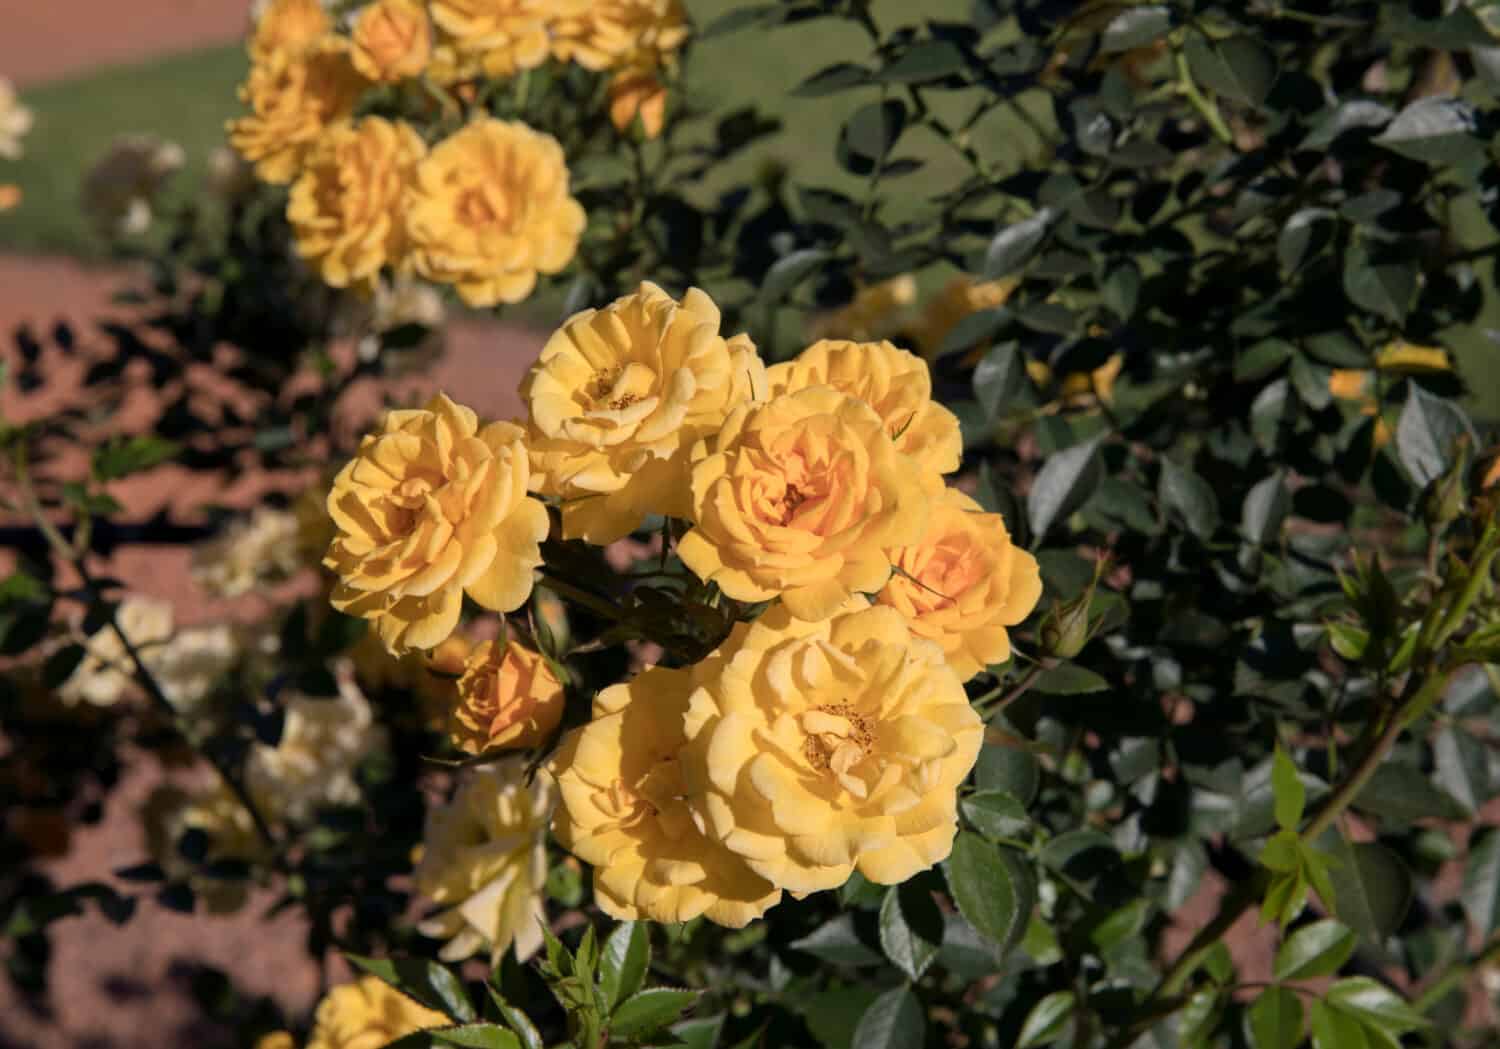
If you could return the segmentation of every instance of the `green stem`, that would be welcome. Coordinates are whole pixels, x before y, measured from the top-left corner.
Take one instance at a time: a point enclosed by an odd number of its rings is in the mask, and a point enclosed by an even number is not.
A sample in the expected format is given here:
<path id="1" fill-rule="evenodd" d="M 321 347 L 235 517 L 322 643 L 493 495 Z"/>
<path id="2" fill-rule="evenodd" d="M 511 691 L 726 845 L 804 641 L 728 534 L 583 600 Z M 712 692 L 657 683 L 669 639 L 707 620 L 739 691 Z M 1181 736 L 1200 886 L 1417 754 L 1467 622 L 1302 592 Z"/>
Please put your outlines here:
<path id="1" fill-rule="evenodd" d="M 1233 135 L 1214 103 L 1201 92 L 1192 76 L 1185 53 L 1179 49 L 1175 54 L 1175 66 L 1177 74 L 1179 90 L 1205 121 L 1215 137 L 1225 144 L 1233 144 Z"/>

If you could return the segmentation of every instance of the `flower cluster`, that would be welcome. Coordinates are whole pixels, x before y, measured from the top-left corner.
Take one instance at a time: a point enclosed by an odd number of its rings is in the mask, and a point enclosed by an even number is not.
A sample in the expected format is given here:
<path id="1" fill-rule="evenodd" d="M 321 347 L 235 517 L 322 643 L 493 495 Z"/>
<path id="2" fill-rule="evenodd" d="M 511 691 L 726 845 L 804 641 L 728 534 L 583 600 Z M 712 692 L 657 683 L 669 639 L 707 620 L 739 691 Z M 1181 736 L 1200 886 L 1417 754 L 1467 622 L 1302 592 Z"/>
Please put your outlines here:
<path id="1" fill-rule="evenodd" d="M 32 127 L 34 119 L 31 110 L 20 102 L 10 81 L 0 75 L 0 159 L 13 160 L 20 158 L 23 154 L 22 140 Z M 0 214 L 20 203 L 21 190 L 13 184 L 0 182 Z"/>
<path id="2" fill-rule="evenodd" d="M 455 635 L 462 594 L 503 613 L 526 601 L 550 522 L 541 499 L 558 505 L 561 536 L 605 545 L 637 529 L 649 514 L 681 519 L 676 553 L 688 571 L 745 611 L 771 601 L 759 618 L 737 624 L 718 648 L 689 667 L 654 667 L 597 695 L 589 723 L 565 735 L 551 763 L 558 796 L 554 834 L 579 857 L 594 864 L 597 901 L 611 914 L 676 922 L 703 915 L 724 925 L 744 925 L 781 898 L 841 885 L 856 870 L 874 882 L 899 883 L 947 856 L 956 830 L 956 791 L 977 758 L 983 726 L 967 700 L 964 681 L 1010 656 L 1009 631 L 1033 610 L 1042 590 L 1036 560 L 1012 544 L 1003 520 L 944 482 L 963 455 L 957 418 L 933 400 L 927 363 L 888 342 L 818 341 L 795 359 L 766 369 L 748 336 L 722 334 L 720 310 L 696 288 L 679 300 L 647 282 L 633 294 L 565 321 L 521 383 L 525 424 L 488 423 L 440 394 L 423 410 L 392 411 L 336 480 L 328 505 L 338 529 L 325 563 L 336 575 L 334 605 L 371 620 L 391 652 L 436 648 Z M 511 842 L 550 801 L 550 783 L 528 795 L 509 780 L 472 779 L 436 821 L 417 881 L 448 910 L 429 929 L 454 941 L 454 957 L 519 939 L 515 872 L 498 881 L 493 843 Z M 514 641 L 475 646 L 459 674 L 449 731 L 468 753 L 541 745 L 559 724 L 565 693 L 545 658 Z M 468 842 L 474 859 L 454 858 L 454 839 Z M 519 855 L 503 861 L 512 873 L 525 867 Z"/>
<path id="3" fill-rule="evenodd" d="M 585 225 L 585 212 L 571 194 L 568 164 L 557 140 L 520 122 L 496 119 L 477 102 L 485 79 L 519 76 L 552 58 L 610 74 L 611 116 L 624 129 L 639 115 L 648 133 L 659 133 L 666 101 L 660 78 L 688 36 L 686 18 L 678 0 L 377 0 L 348 6 L 335 18 L 319 0 L 273 0 L 262 9 L 248 45 L 252 68 L 239 94 L 250 112 L 229 124 L 230 141 L 263 181 L 291 186 L 286 213 L 301 257 L 331 286 L 376 292 L 384 275 L 451 285 L 468 305 L 517 303 L 531 294 L 539 275 L 556 274 L 572 260 Z M 391 92 L 413 101 L 411 121 L 372 113 Z M 430 117 L 433 96 L 467 115 L 460 127 Z"/>

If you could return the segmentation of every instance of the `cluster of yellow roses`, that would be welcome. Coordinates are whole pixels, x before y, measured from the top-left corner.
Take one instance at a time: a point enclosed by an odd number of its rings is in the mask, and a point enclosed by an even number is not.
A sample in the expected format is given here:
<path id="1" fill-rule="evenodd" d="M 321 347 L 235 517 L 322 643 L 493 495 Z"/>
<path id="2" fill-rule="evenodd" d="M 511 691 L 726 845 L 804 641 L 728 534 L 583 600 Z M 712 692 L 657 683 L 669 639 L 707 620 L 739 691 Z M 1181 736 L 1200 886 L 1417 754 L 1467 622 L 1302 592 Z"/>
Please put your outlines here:
<path id="1" fill-rule="evenodd" d="M 612 70 L 611 113 L 622 127 L 641 114 L 648 131 L 660 128 L 666 95 L 657 78 L 687 37 L 686 19 L 679 0 L 379 0 L 357 5 L 336 23 L 319 0 L 269 0 L 248 43 L 252 69 L 239 94 L 251 112 L 229 124 L 230 141 L 264 181 L 291 185 L 287 214 L 300 254 L 332 286 L 370 290 L 386 269 L 454 286 L 462 299 L 475 307 L 517 302 L 530 295 L 539 274 L 557 273 L 574 257 L 586 216 L 569 191 L 569 171 L 558 141 L 519 122 L 492 119 L 480 110 L 461 128 L 432 145 L 408 122 L 355 113 L 374 87 L 418 80 L 458 98 L 473 98 L 475 78 L 514 75 L 553 57 L 599 71 Z"/>
<path id="2" fill-rule="evenodd" d="M 454 634 L 465 594 L 484 608 L 506 613 L 526 602 L 551 522 L 542 497 L 559 505 L 562 536 L 604 545 L 631 532 L 651 513 L 691 522 L 676 551 L 687 568 L 737 602 L 774 602 L 753 622 L 739 623 L 718 649 L 690 668 L 655 667 L 597 694 L 591 722 L 566 736 L 552 762 L 559 802 L 552 829 L 563 845 L 594 865 L 597 902 L 615 917 L 683 921 L 702 914 L 725 925 L 743 925 L 781 898 L 841 885 L 855 869 L 877 883 L 898 883 L 948 855 L 956 826 L 956 791 L 977 758 L 983 727 L 967 701 L 963 681 L 1010 656 L 1008 629 L 1029 615 L 1042 589 L 1036 561 L 1011 543 L 1003 521 L 942 479 L 961 465 L 957 418 L 933 400 L 927 364 L 888 342 L 819 341 L 792 361 L 766 368 L 748 336 L 723 337 L 718 307 L 696 288 L 679 301 L 646 282 L 633 294 L 570 318 L 550 339 L 521 385 L 526 420 L 481 424 L 475 413 L 439 394 L 424 409 L 392 411 L 335 479 L 327 505 L 338 531 L 324 561 L 337 577 L 330 599 L 345 613 L 367 618 L 392 652 L 434 648 Z M 470 657 L 458 686 L 469 749 L 532 743 L 560 717 L 561 695 L 552 676 L 492 647 Z"/>

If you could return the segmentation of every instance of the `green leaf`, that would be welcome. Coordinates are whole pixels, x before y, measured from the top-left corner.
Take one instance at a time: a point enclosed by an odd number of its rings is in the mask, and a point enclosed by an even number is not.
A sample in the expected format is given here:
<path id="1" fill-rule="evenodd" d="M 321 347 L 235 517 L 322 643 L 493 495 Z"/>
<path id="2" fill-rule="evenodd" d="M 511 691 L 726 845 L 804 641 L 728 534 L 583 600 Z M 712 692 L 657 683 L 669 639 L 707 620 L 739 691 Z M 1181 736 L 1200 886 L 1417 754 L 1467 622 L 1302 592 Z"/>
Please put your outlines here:
<path id="1" fill-rule="evenodd" d="M 950 890 L 959 911 L 975 929 L 1005 950 L 1009 950 L 1024 932 L 1034 900 L 1035 888 L 1031 874 L 1010 853 L 970 832 L 960 832 L 955 841 L 952 854 L 944 867 Z"/>
<path id="2" fill-rule="evenodd" d="M 415 958 L 379 959 L 346 953 L 347 960 L 356 967 L 373 975 L 429 1008 L 439 1011 L 461 1023 L 470 1023 L 478 1018 L 460 980 L 450 969 L 436 962 Z"/>
<path id="3" fill-rule="evenodd" d="M 1412 897 L 1411 875 L 1399 857 L 1384 846 L 1374 842 L 1350 844 L 1334 831 L 1322 839 L 1334 862 L 1329 875 L 1336 895 L 1331 908 L 1337 918 L 1356 932 L 1363 940 L 1376 945 L 1382 944 L 1398 927 L 1408 908 Z"/>
<path id="4" fill-rule="evenodd" d="M 1366 1049 L 1370 1044 L 1359 1022 L 1352 1016 L 1316 998 L 1311 1004 L 1310 1023 L 1313 1049 Z"/>
<path id="5" fill-rule="evenodd" d="M 1398 1034 L 1425 1026 L 1428 1022 L 1401 997 L 1385 985 L 1367 976 L 1354 976 L 1337 981 L 1327 990 L 1325 999 L 1329 1005 L 1355 1016 L 1363 1023 L 1381 1030 Z"/>
<path id="6" fill-rule="evenodd" d="M 720 1014 L 712 1017 L 683 1021 L 672 1028 L 671 1033 L 681 1044 L 673 1049 L 716 1049 L 725 1021 L 725 1014 Z M 748 1046 L 757 1045 L 758 1033 L 750 1036 L 744 1044 Z"/>
<path id="7" fill-rule="evenodd" d="M 881 70 L 879 76 L 881 80 L 897 83 L 925 83 L 944 78 L 964 70 L 966 62 L 963 52 L 952 42 L 945 40 L 928 40 L 918 42 L 904 51 L 892 62 Z"/>
<path id="8" fill-rule="evenodd" d="M 1337 227 L 1336 215 L 1327 208 L 1314 207 L 1301 209 L 1293 213 L 1282 228 L 1277 245 L 1278 258 L 1283 271 L 1288 274 L 1296 273 L 1308 257 L 1317 254 L 1330 242 Z"/>
<path id="9" fill-rule="evenodd" d="M 1401 414 L 1396 433 L 1396 450 L 1401 463 L 1417 486 L 1424 487 L 1443 474 L 1452 463 L 1457 440 L 1463 435 L 1474 441 L 1474 430 L 1466 414 L 1455 403 L 1429 393 L 1415 382 L 1407 382 L 1408 397 Z"/>
<path id="10" fill-rule="evenodd" d="M 1378 768 L 1351 804 L 1355 809 L 1374 815 L 1411 822 L 1428 818 L 1437 818 L 1452 821 L 1463 821 L 1468 815 L 1463 806 L 1434 784 L 1431 778 L 1408 761 L 1389 760 Z"/>
<path id="11" fill-rule="evenodd" d="M 1277 67 L 1273 55 L 1254 38 L 1246 35 L 1235 36 L 1212 44 L 1196 33 L 1189 37 L 1185 50 L 1193 76 L 1200 82 L 1222 96 L 1247 105 L 1259 107 L 1268 95 L 1277 77 Z"/>
<path id="12" fill-rule="evenodd" d="M 490 998 L 505 1022 L 516 1034 L 521 1044 L 522 1049 L 544 1049 L 544 1044 L 540 1033 L 525 1012 L 506 1001 L 494 987 L 489 987 Z"/>
<path id="13" fill-rule="evenodd" d="M 1106 24 L 1101 41 L 1101 49 L 1105 54 L 1132 50 L 1151 43 L 1165 35 L 1173 23 L 1172 11 L 1167 4 L 1153 4 L 1133 7 L 1116 15 Z"/>
<path id="14" fill-rule="evenodd" d="M 982 746 L 975 768 L 974 776 L 977 787 L 981 790 L 1005 791 L 1013 795 L 1024 805 L 1028 805 L 1035 799 L 1040 783 L 1040 769 L 1036 758 L 1026 750 L 996 745 Z"/>
<path id="15" fill-rule="evenodd" d="M 1433 740 L 1435 770 L 1434 779 L 1444 792 L 1464 807 L 1468 815 L 1475 813 L 1493 795 L 1486 747 L 1470 733 L 1455 725 L 1449 724 L 1440 728 Z"/>
<path id="16" fill-rule="evenodd" d="M 973 386 L 976 399 L 983 409 L 987 418 L 993 419 L 1006 413 L 1011 407 L 1022 388 L 1025 377 L 1025 366 L 1016 341 L 1007 341 L 992 348 L 974 369 Z"/>
<path id="17" fill-rule="evenodd" d="M 616 1038 L 643 1040 L 678 1020 L 685 1011 L 690 1008 L 699 996 L 697 991 L 667 988 L 651 988 L 640 992 L 625 1000 L 613 1011 L 609 1023 L 610 1034 Z"/>
<path id="18" fill-rule="evenodd" d="M 866 104 L 855 112 L 843 129 L 843 141 L 849 151 L 873 164 L 883 159 L 893 147 L 903 131 L 906 121 L 906 108 L 901 102 L 893 100 Z"/>
<path id="19" fill-rule="evenodd" d="M 767 272 L 761 287 L 761 296 L 765 301 L 775 303 L 786 297 L 793 289 L 810 276 L 831 257 L 828 252 L 820 249 L 803 249 L 792 252 L 776 261 Z"/>
<path id="20" fill-rule="evenodd" d="M 1181 466 L 1169 459 L 1163 459 L 1158 488 L 1158 495 L 1164 505 L 1182 516 L 1191 532 L 1201 538 L 1207 538 L 1212 535 L 1219 521 L 1218 503 L 1212 488 L 1191 469 Z"/>
<path id="21" fill-rule="evenodd" d="M 1043 207 L 1030 217 L 1000 230 L 991 240 L 986 252 L 983 269 L 983 280 L 993 280 L 1009 275 L 1022 267 L 1033 255 L 1044 239 L 1055 217 L 1055 213 L 1051 208 Z"/>
<path id="22" fill-rule="evenodd" d="M 872 1003 L 861 1017 L 850 1044 L 860 1049 L 912 1049 L 921 1045 L 925 1039 L 925 1019 L 921 1004 L 909 988 L 902 986 L 886 991 Z"/>
<path id="23" fill-rule="evenodd" d="M 1350 957 L 1356 945 L 1356 938 L 1352 930 L 1335 920 L 1324 919 L 1299 928 L 1286 938 L 1276 953 L 1273 974 L 1276 981 L 1289 981 L 1333 975 Z"/>
<path id="24" fill-rule="evenodd" d="M 1035 541 L 1040 542 L 1055 523 L 1065 518 L 1084 503 L 1097 488 L 1104 472 L 1098 451 L 1102 438 L 1097 437 L 1049 456 L 1035 478 L 1027 498 L 1029 525 Z"/>
<path id="25" fill-rule="evenodd" d="M 473 1049 L 521 1049 L 520 1043 L 515 1034 L 503 1027 L 492 1024 L 470 1024 L 454 1027 L 433 1029 L 429 1031 L 436 1044 L 469 1047 Z"/>
<path id="26" fill-rule="evenodd" d="M 846 62 L 838 62 L 826 67 L 810 76 L 788 93 L 795 97 L 820 97 L 869 83 L 871 78 L 871 72 L 863 66 Z"/>
<path id="27" fill-rule="evenodd" d="M 1294 1049 L 1302 1038 L 1304 1011 L 1298 995 L 1292 990 L 1282 987 L 1271 987 L 1262 992 L 1246 1013 L 1246 1033 L 1253 1049 Z"/>
<path id="28" fill-rule="evenodd" d="M 1106 691 L 1110 688 L 1109 681 L 1097 673 L 1074 663 L 1063 662 L 1043 671 L 1035 680 L 1031 688 L 1038 692 L 1053 695 L 1074 695 Z"/>
<path id="29" fill-rule="evenodd" d="M 641 922 L 626 922 L 620 924 L 605 941 L 600 960 L 600 983 L 604 993 L 607 1008 L 612 1009 L 621 1001 L 632 996 L 643 986 L 651 958 L 649 926 Z"/>
<path id="30" fill-rule="evenodd" d="M 1239 382 L 1252 382 L 1268 375 L 1280 367 L 1296 353 L 1296 347 L 1284 339 L 1266 338 L 1252 345 L 1243 352 L 1236 355 L 1234 366 L 1234 379 Z"/>
<path id="31" fill-rule="evenodd" d="M 1345 292 L 1351 302 L 1398 324 L 1404 321 L 1417 289 L 1418 269 L 1415 263 L 1407 261 L 1378 263 L 1371 261 L 1366 253 L 1355 246 L 1346 253 L 1343 282 Z"/>
<path id="32" fill-rule="evenodd" d="M 1471 837 L 1464 869 L 1462 892 L 1460 898 L 1465 913 L 1476 937 L 1486 940 L 1500 925 L 1500 829 L 1486 826 Z"/>
<path id="33" fill-rule="evenodd" d="M 1276 922 L 1284 928 L 1299 915 L 1306 905 L 1308 890 L 1308 882 L 1300 865 L 1287 872 L 1276 874 L 1268 888 L 1261 908 L 1261 921 L 1266 922 Z"/>
<path id="34" fill-rule="evenodd" d="M 880 941 L 887 956 L 911 981 L 917 981 L 936 957 L 942 944 L 944 927 L 943 916 L 930 891 L 918 881 L 911 881 L 888 889 L 880 911 L 879 921 Z"/>
<path id="35" fill-rule="evenodd" d="M 816 1039 L 827 1049 L 851 1049 L 857 1023 L 878 996 L 875 990 L 866 986 L 846 986 L 830 990 L 812 992 L 796 1003 L 796 1007 Z"/>
<path id="36" fill-rule="evenodd" d="M 852 914 L 843 914 L 827 922 L 806 936 L 791 943 L 791 947 L 833 963 L 853 966 L 879 964 L 882 960 L 880 954 L 870 948 L 855 932 Z"/>
<path id="37" fill-rule="evenodd" d="M 1279 471 L 1254 485 L 1246 496 L 1241 517 L 1241 532 L 1246 540 L 1258 546 L 1266 546 L 1279 537 L 1282 525 L 1291 508 L 1291 494 L 1286 485 L 1283 474 Z"/>
<path id="38" fill-rule="evenodd" d="M 1296 765 L 1281 746 L 1277 745 L 1274 752 L 1271 781 L 1273 793 L 1275 818 L 1278 826 L 1287 831 L 1296 831 L 1300 826 L 1306 802 L 1306 789 L 1300 779 Z"/>
<path id="39" fill-rule="evenodd" d="M 117 437 L 95 451 L 92 468 L 95 478 L 102 482 L 110 481 L 153 467 L 174 457 L 180 452 L 180 446 L 174 442 L 151 435 L 138 435 L 130 437 Z"/>
<path id="40" fill-rule="evenodd" d="M 1142 282 L 1141 271 L 1135 262 L 1127 259 L 1111 268 L 1100 283 L 1100 294 L 1105 305 L 1122 321 L 1128 320 L 1135 314 Z"/>
<path id="41" fill-rule="evenodd" d="M 1014 795 L 1003 791 L 980 791 L 963 798 L 960 805 L 965 817 L 980 833 L 990 837 L 1010 838 L 1026 833 L 1031 825 L 1024 806 Z"/>
<path id="42" fill-rule="evenodd" d="M 1435 166 L 1446 166 L 1462 163 L 1481 151 L 1483 145 L 1477 137 L 1478 123 L 1473 105 L 1463 99 L 1447 96 L 1434 96 L 1419 99 L 1402 109 L 1379 136 L 1372 138 L 1373 142 L 1403 156 Z"/>
<path id="43" fill-rule="evenodd" d="M 1031 1009 L 1022 1025 L 1015 1049 L 1028 1049 L 1033 1046 L 1043 1045 L 1055 1040 L 1062 1035 L 1068 1020 L 1076 1007 L 1076 997 L 1073 991 L 1056 991 L 1045 996 Z"/>

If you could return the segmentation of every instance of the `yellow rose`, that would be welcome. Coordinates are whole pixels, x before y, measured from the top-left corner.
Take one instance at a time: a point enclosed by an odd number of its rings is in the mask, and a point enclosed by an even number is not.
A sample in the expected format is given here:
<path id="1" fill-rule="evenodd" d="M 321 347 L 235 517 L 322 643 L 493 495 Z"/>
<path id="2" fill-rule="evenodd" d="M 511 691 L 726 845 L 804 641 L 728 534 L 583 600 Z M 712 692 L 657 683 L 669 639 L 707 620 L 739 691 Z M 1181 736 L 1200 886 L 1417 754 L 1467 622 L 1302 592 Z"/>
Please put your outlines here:
<path id="1" fill-rule="evenodd" d="M 278 54 L 294 57 L 310 51 L 333 29 L 332 21 L 319 0 L 270 0 L 256 22 L 249 46 L 251 57 L 258 63 Z"/>
<path id="2" fill-rule="evenodd" d="M 317 1006 L 313 1027 L 306 1049 L 378 1049 L 399 1038 L 420 1030 L 451 1025 L 451 1021 L 444 1015 L 421 1005 L 372 975 L 363 975 L 353 982 L 332 988 Z"/>
<path id="3" fill-rule="evenodd" d="M 389 411 L 379 431 L 363 438 L 358 454 L 336 476 L 326 504 L 338 531 L 323 563 L 339 577 L 330 599 L 340 611 L 372 621 L 386 647 L 394 653 L 435 647 L 454 633 L 465 593 L 486 609 L 509 613 L 528 598 L 549 524 L 545 506 L 526 495 L 530 472 L 521 428 L 499 421 L 480 428 L 475 413 L 438 393 L 424 409 Z"/>
<path id="4" fill-rule="evenodd" d="M 781 891 L 754 873 L 737 856 L 703 834 L 688 803 L 678 757 L 684 741 L 683 724 L 697 673 L 718 663 L 712 658 L 689 671 L 652 667 L 629 682 L 606 689 L 596 699 L 593 721 L 564 738 L 553 760 L 560 799 L 552 830 L 560 843 L 594 866 L 595 900 L 600 908 L 617 919 L 685 922 L 701 915 L 724 926 L 742 927 L 779 901 Z"/>
<path id="5" fill-rule="evenodd" d="M 367 83 L 355 72 L 343 41 L 330 39 L 301 57 L 279 52 L 253 64 L 247 81 L 240 89 L 240 97 L 251 109 L 251 114 L 228 124 L 230 142 L 244 158 L 254 164 L 257 175 L 264 181 L 281 185 L 295 178 L 307 153 L 327 125 L 350 114 Z"/>
<path id="6" fill-rule="evenodd" d="M 302 172 L 291 189 L 286 214 L 296 240 L 296 250 L 332 287 L 355 287 L 372 293 L 382 267 L 397 262 L 404 249 L 405 194 L 415 166 L 426 150 L 422 140 L 408 124 L 370 116 L 355 122 L 340 122 L 327 129 L 307 155 Z"/>
<path id="7" fill-rule="evenodd" d="M 768 368 L 771 398 L 812 386 L 826 385 L 865 401 L 879 414 L 898 451 L 911 457 L 924 469 L 944 474 L 958 469 L 962 454 L 962 441 L 957 418 L 949 410 L 931 400 L 931 379 L 928 365 L 920 358 L 887 342 L 853 342 L 823 339 L 804 350 L 797 358 Z"/>
<path id="8" fill-rule="evenodd" d="M 1112 402 L 1114 385 L 1123 367 L 1123 353 L 1114 353 L 1100 366 L 1086 371 L 1071 371 L 1063 374 L 1057 381 L 1059 398 L 1042 410 L 1052 412 L 1062 406 L 1085 407 Z M 1039 387 L 1050 387 L 1056 377 L 1047 363 L 1029 358 L 1025 362 L 1026 372 Z"/>
<path id="9" fill-rule="evenodd" d="M 17 185 L 6 183 L 0 183 L 0 213 L 10 210 L 19 205 L 23 195 L 21 190 Z"/>
<path id="10" fill-rule="evenodd" d="M 564 711 L 564 689 L 541 654 L 514 641 L 504 645 L 489 641 L 476 645 L 465 660 L 449 727 L 450 736 L 457 747 L 473 755 L 489 750 L 529 748 L 544 742 L 556 728 Z"/>
<path id="11" fill-rule="evenodd" d="M 1329 393 L 1336 398 L 1346 400 L 1364 400 L 1373 373 L 1363 369 L 1333 369 L 1330 373 L 1328 383 Z"/>
<path id="12" fill-rule="evenodd" d="M 563 501 L 563 536 L 605 545 L 633 531 L 648 513 L 687 516 L 688 457 L 696 441 L 717 431 L 732 408 L 767 390 L 765 369 L 747 335 L 720 336 L 720 310 L 704 292 L 690 288 L 680 304 L 655 285 L 644 282 L 637 291 L 599 310 L 585 310 L 571 317 L 551 338 L 519 387 L 528 411 L 534 489 Z"/>
<path id="13" fill-rule="evenodd" d="M 936 642 L 960 679 L 966 681 L 987 666 L 1003 662 L 1011 656 L 1008 629 L 1023 621 L 1036 605 L 1042 590 L 1037 561 L 1031 554 L 1013 545 L 1000 514 L 985 513 L 972 498 L 950 487 L 933 506 L 926 531 L 918 543 L 890 551 L 897 570 L 875 600 L 902 613 L 915 636 Z"/>
<path id="14" fill-rule="evenodd" d="M 488 944 L 494 965 L 512 944 L 519 961 L 528 958 L 542 945 L 543 895 L 547 869 L 546 834 L 555 792 L 550 777 L 541 772 L 528 786 L 524 761 L 513 759 L 472 769 L 451 802 L 429 814 L 421 860 L 414 875 L 417 891 L 445 909 L 417 926 L 424 935 L 449 941 L 438 952 L 443 961 L 461 961 Z"/>
<path id="15" fill-rule="evenodd" d="M 581 206 L 569 194 L 569 175 L 562 149 L 555 139 L 519 123 L 484 119 L 475 121 L 437 145 L 418 166 L 409 204 L 408 227 L 412 260 L 418 273 L 436 282 L 453 284 L 466 304 L 482 306 L 522 301 L 533 291 L 538 273 L 558 273 L 572 259 L 587 219 Z"/>
<path id="16" fill-rule="evenodd" d="M 944 341 L 961 320 L 978 311 L 1003 305 L 1019 284 L 1019 279 L 1014 277 L 979 283 L 964 274 L 952 279 L 924 308 L 915 331 L 917 345 L 926 359 L 935 360 Z"/>
<path id="17" fill-rule="evenodd" d="M 956 830 L 956 790 L 976 762 L 984 727 L 938 645 L 913 636 L 899 613 L 887 607 L 862 608 L 851 603 L 832 618 L 814 623 L 794 619 L 787 607 L 774 607 L 753 623 L 738 625 L 718 653 L 723 670 L 693 692 L 684 725 L 688 741 L 680 757 L 684 790 L 709 833 L 770 883 L 798 894 L 841 886 L 855 869 L 877 884 L 897 884 L 946 858 Z"/>
<path id="18" fill-rule="evenodd" d="M 665 64 L 687 39 L 689 32 L 686 13 L 680 0 L 597 0 L 581 7 L 574 17 L 558 17 L 552 28 L 554 54 L 562 61 L 572 61 L 597 72 L 626 66 L 655 67 Z"/>
<path id="19" fill-rule="evenodd" d="M 810 328 L 813 338 L 828 338 L 866 340 L 880 338 L 894 330 L 895 316 L 915 302 L 917 288 L 915 279 L 908 273 L 859 289 L 848 304 L 816 319 Z"/>
<path id="20" fill-rule="evenodd" d="M 589 7 L 591 0 L 429 0 L 429 10 L 444 39 L 445 49 L 451 50 L 453 58 L 444 63 L 451 78 L 461 79 L 479 75 L 506 76 L 542 65 L 550 51 L 549 25 L 556 19 L 577 16 Z"/>
<path id="21" fill-rule="evenodd" d="M 352 60 L 356 70 L 373 81 L 392 82 L 421 75 L 426 66 L 432 50 L 431 28 L 426 11 L 414 0 L 377 0 L 358 14 L 352 33 Z"/>
<path id="22" fill-rule="evenodd" d="M 1398 339 L 1387 344 L 1377 351 L 1375 358 L 1376 368 L 1381 371 L 1402 374 L 1425 374 L 1452 371 L 1452 362 L 1446 349 L 1439 347 L 1426 347 Z"/>
<path id="23" fill-rule="evenodd" d="M 715 451 L 694 464 L 690 481 L 694 527 L 677 546 L 680 558 L 702 579 L 715 581 L 730 598 L 762 602 L 780 596 L 794 616 L 811 620 L 827 617 L 854 592 L 873 593 L 883 587 L 891 571 L 885 549 L 917 541 L 924 529 L 929 493 L 924 472 L 897 451 L 884 422 L 867 403 L 830 387 L 810 387 L 759 405 L 741 405 L 730 416 L 715 439 Z"/>

